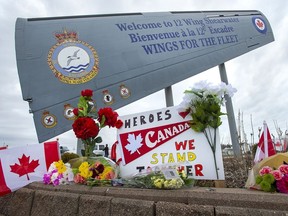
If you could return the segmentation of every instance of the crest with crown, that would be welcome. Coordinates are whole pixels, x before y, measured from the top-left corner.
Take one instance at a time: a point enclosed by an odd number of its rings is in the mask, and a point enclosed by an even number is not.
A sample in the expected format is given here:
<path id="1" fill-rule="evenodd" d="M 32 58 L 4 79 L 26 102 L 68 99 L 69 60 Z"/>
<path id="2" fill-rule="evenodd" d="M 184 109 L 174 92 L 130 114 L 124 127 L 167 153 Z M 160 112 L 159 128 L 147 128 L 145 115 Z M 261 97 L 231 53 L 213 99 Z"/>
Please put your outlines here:
<path id="1" fill-rule="evenodd" d="M 65 29 L 61 32 L 55 33 L 55 36 L 58 42 L 59 43 L 71 41 L 76 41 L 78 40 L 78 36 L 76 32 L 74 31 L 68 31 Z"/>

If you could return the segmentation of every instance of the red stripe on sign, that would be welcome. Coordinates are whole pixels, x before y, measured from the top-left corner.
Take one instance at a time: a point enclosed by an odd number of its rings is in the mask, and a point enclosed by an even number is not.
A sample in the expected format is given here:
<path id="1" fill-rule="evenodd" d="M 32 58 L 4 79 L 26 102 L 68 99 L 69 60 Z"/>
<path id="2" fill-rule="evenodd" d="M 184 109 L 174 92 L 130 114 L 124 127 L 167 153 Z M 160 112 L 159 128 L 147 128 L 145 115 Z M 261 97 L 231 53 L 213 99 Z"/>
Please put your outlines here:
<path id="1" fill-rule="evenodd" d="M 46 167 L 48 171 L 49 166 L 54 162 L 60 160 L 59 143 L 56 141 L 52 141 L 50 142 L 45 142 L 44 144 L 44 148 L 46 163 Z"/>
<path id="2" fill-rule="evenodd" d="M 7 187 L 3 171 L 2 166 L 1 159 L 0 162 L 0 196 L 2 196 L 6 194 L 11 193 L 11 192 L 10 188 Z"/>

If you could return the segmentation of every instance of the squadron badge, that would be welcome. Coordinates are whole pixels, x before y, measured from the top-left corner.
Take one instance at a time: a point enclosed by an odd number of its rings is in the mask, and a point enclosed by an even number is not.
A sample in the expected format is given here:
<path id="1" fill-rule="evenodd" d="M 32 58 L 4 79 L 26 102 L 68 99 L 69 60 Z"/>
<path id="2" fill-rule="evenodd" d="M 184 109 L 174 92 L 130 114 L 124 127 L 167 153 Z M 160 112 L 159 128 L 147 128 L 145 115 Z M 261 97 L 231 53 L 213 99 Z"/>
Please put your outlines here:
<path id="1" fill-rule="evenodd" d="M 104 104 L 109 105 L 113 104 L 114 102 L 114 97 L 110 94 L 108 90 L 104 90 L 103 93 L 103 100 Z"/>
<path id="2" fill-rule="evenodd" d="M 76 116 L 74 115 L 73 110 L 74 108 L 69 104 L 65 104 L 64 107 L 64 117 L 69 120 L 74 120 Z"/>
<path id="3" fill-rule="evenodd" d="M 61 82 L 69 84 L 81 84 L 89 81 L 95 77 L 98 73 L 98 68 L 99 60 L 96 51 L 92 46 L 87 43 L 83 41 L 79 40 L 76 32 L 69 32 L 65 30 L 63 32 L 54 34 L 58 42 L 54 46 L 50 48 L 47 61 L 50 68 L 54 74 Z"/>
<path id="4" fill-rule="evenodd" d="M 41 118 L 43 126 L 47 128 L 51 128 L 55 126 L 57 124 L 57 120 L 55 115 L 51 114 L 50 113 L 50 112 L 45 110 L 42 115 L 42 120 Z"/>
<path id="5" fill-rule="evenodd" d="M 125 99 L 129 97 L 130 97 L 131 94 L 129 89 L 123 84 L 121 85 L 120 86 L 120 96 Z"/>

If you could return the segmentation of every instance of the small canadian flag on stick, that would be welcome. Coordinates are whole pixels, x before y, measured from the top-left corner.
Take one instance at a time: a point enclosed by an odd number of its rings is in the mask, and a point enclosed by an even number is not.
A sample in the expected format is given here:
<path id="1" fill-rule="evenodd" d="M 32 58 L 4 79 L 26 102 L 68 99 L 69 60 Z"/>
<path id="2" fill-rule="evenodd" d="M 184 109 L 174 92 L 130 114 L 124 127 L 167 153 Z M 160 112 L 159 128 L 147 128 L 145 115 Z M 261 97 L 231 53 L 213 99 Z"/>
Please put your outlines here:
<path id="1" fill-rule="evenodd" d="M 276 154 L 273 143 L 268 127 L 265 121 L 264 120 L 263 127 L 263 131 L 259 141 L 255 155 L 254 162 L 255 164 L 259 162 L 265 158 L 269 157 L 275 154 Z"/>
<path id="2" fill-rule="evenodd" d="M 51 163 L 60 159 L 59 145 L 57 141 L 53 141 L 42 144 L 31 145 L 11 148 L 0 150 L 0 196 L 7 194 L 27 185 L 35 181 L 42 181 L 44 175 L 47 171 Z"/>

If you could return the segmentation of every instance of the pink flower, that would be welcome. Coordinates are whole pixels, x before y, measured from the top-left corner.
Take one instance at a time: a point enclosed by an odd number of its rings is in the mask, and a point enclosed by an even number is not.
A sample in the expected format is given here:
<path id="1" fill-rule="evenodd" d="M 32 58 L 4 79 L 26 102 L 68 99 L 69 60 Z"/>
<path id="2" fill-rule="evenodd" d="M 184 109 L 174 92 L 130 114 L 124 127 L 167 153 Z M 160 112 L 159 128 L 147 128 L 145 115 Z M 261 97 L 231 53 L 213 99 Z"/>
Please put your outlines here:
<path id="1" fill-rule="evenodd" d="M 280 181 L 279 179 L 276 183 L 277 188 L 279 192 L 284 193 L 288 193 L 288 175 L 284 175 Z"/>
<path id="2" fill-rule="evenodd" d="M 260 176 L 262 176 L 266 174 L 269 174 L 272 170 L 272 168 L 268 166 L 266 166 L 262 167 L 262 168 L 259 172 Z"/>
<path id="3" fill-rule="evenodd" d="M 288 174 L 288 165 L 284 164 L 282 165 L 280 165 L 278 169 L 279 169 L 279 171 L 283 174 Z"/>
<path id="4" fill-rule="evenodd" d="M 85 178 L 84 178 L 79 174 L 81 173 L 77 173 L 74 177 L 74 182 L 77 183 L 81 184 L 85 184 L 86 182 Z"/>
<path id="5" fill-rule="evenodd" d="M 272 173 L 271 174 L 274 176 L 275 180 L 281 180 L 282 178 L 282 173 L 278 170 L 274 170 L 270 172 Z"/>

